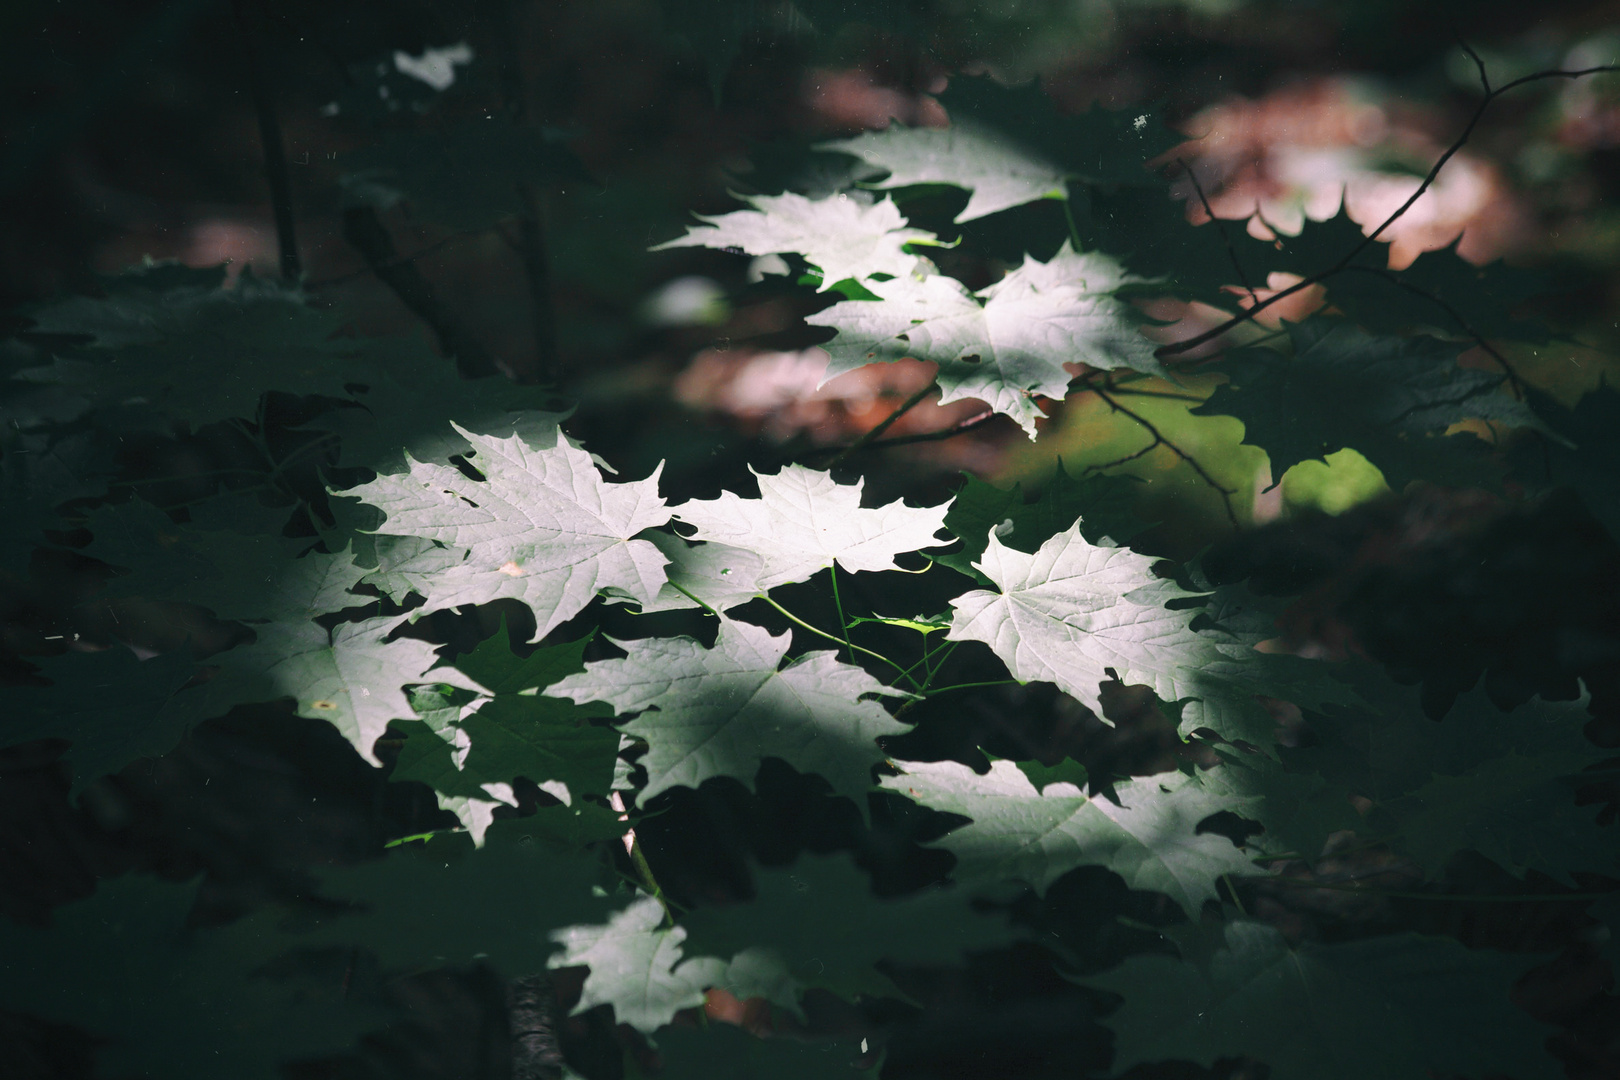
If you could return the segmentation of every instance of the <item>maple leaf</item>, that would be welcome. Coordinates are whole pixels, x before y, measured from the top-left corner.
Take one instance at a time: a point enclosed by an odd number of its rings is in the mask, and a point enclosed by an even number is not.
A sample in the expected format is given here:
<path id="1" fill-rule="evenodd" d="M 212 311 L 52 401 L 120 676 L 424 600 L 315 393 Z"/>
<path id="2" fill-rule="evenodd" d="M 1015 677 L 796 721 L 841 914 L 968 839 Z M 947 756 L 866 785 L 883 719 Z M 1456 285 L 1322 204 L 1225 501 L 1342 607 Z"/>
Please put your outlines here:
<path id="1" fill-rule="evenodd" d="M 935 241 L 934 234 L 906 226 L 906 221 L 890 200 L 867 203 L 859 195 L 837 194 L 814 200 L 790 192 L 779 195 L 735 196 L 752 208 L 717 216 L 697 215 L 706 225 L 689 227 L 688 234 L 654 247 L 653 251 L 695 246 L 732 250 L 755 256 L 797 252 L 822 272 L 821 292 L 846 279 L 865 280 L 878 273 L 899 277 L 910 275 L 918 258 L 903 251 L 905 243 Z"/>
<path id="2" fill-rule="evenodd" d="M 387 1019 L 378 1009 L 349 998 L 335 979 L 324 985 L 302 978 L 278 978 L 259 973 L 264 951 L 235 928 L 194 929 L 187 926 L 201 883 L 170 883 L 143 873 L 102 880 L 93 895 L 56 907 L 49 931 L 0 918 L 0 1007 L 59 1023 L 72 1024 L 92 1036 L 98 1075 L 184 1077 L 225 1076 L 279 1080 L 279 1062 L 340 1051 Z"/>
<path id="3" fill-rule="evenodd" d="M 487 480 L 474 481 L 454 467 L 411 460 L 408 474 L 383 476 L 345 492 L 383 511 L 388 517 L 379 531 L 463 549 L 461 560 L 445 567 L 446 558 L 421 547 L 416 553 L 433 561 L 433 572 L 423 572 L 409 584 L 426 598 L 428 610 L 485 602 L 503 597 L 521 599 L 535 611 L 539 637 L 578 613 L 599 591 L 610 590 L 648 603 L 664 583 L 665 556 L 649 541 L 634 538 L 642 530 L 666 523 L 669 514 L 657 492 L 657 474 L 644 481 L 607 485 L 589 455 L 569 442 L 559 429 L 550 448 L 533 449 L 518 436 L 499 438 L 455 428 L 475 450 L 469 461 Z"/>
<path id="4" fill-rule="evenodd" d="M 716 982 L 726 965 L 711 957 L 684 958 L 681 946 L 688 933 L 680 926 L 664 927 L 665 910 L 658 898 L 643 896 L 612 916 L 606 924 L 572 926 L 553 932 L 552 939 L 565 947 L 550 960 L 550 967 L 590 966 L 574 1015 L 601 1004 L 612 1004 L 617 1021 L 648 1033 L 669 1022 L 679 1010 L 703 1005 L 705 990 Z"/>
<path id="5" fill-rule="evenodd" d="M 757 597 L 768 589 L 759 581 L 765 569 L 765 559 L 754 551 L 719 543 L 692 544 L 669 534 L 653 532 L 646 536 L 670 561 L 665 568 L 668 580 L 651 603 L 642 604 L 643 613 L 694 608 L 699 606 L 693 595 L 717 612 L 723 612 Z M 678 516 L 683 507 L 677 507 L 671 512 Z"/>
<path id="6" fill-rule="evenodd" d="M 642 762 L 649 781 L 637 798 L 638 805 L 673 786 L 697 787 L 711 777 L 730 776 L 751 789 L 762 759 L 777 756 L 800 772 L 824 775 L 836 793 L 850 797 L 864 810 L 871 768 L 884 759 L 875 739 L 908 730 L 867 695 L 906 696 L 881 684 L 863 669 L 837 661 L 833 651 L 812 652 L 781 668 L 791 634 L 773 637 L 764 628 L 722 617 L 713 649 L 687 637 L 613 641 L 628 653 L 625 658 L 588 663 L 583 673 L 556 682 L 548 692 L 577 702 L 606 701 L 622 716 L 640 711 L 639 718 L 619 725 L 621 731 L 646 741 L 650 747 Z"/>
<path id="7" fill-rule="evenodd" d="M 1003 918 L 974 910 L 974 895 L 963 888 L 933 889 L 914 895 L 886 899 L 873 896 L 868 877 L 846 852 L 829 855 L 803 855 L 789 867 L 754 869 L 755 896 L 749 903 L 697 908 L 681 917 L 691 934 L 686 951 L 731 958 L 723 976 L 713 981 L 741 998 L 761 996 L 799 1014 L 799 997 L 808 987 L 823 987 L 851 999 L 859 995 L 906 996 L 874 965 L 883 960 L 916 965 L 958 964 L 971 951 L 997 948 L 1015 940 L 1018 934 Z"/>
<path id="8" fill-rule="evenodd" d="M 949 184 L 972 192 L 967 205 L 953 220 L 958 224 L 1040 199 L 1067 198 L 1067 171 L 994 129 L 960 119 L 947 128 L 915 128 L 892 121 L 887 129 L 818 144 L 817 149 L 847 153 L 890 174 L 872 187 L 895 188 L 921 184 Z"/>
<path id="9" fill-rule="evenodd" d="M 337 464 L 342 467 L 366 467 L 383 474 L 405 470 L 407 458 L 445 465 L 453 455 L 469 454 L 472 447 L 447 421 L 453 417 L 461 428 L 489 436 L 520 436 L 531 445 L 544 445 L 554 439 L 553 431 L 569 414 L 559 409 L 555 391 L 545 387 L 520 385 L 501 375 L 469 379 L 419 341 L 401 342 L 388 365 L 371 374 L 363 386 L 351 385 L 355 405 L 337 408 L 313 418 L 298 430 L 324 431 L 338 437 Z"/>
<path id="10" fill-rule="evenodd" d="M 1191 412 L 1196 415 L 1232 415 L 1245 423 L 1245 442 L 1263 448 L 1270 457 L 1274 486 L 1296 462 L 1321 459 L 1343 448 L 1353 448 L 1378 468 L 1395 491 L 1419 477 L 1438 483 L 1467 483 L 1490 475 L 1483 459 L 1487 446 L 1471 434 L 1444 435 L 1447 428 L 1461 420 L 1479 418 L 1518 427 L 1542 425 L 1526 404 L 1491 392 L 1502 383 L 1502 375 L 1459 368 L 1457 358 L 1465 346 L 1426 337 L 1375 337 L 1348 323 L 1323 317 L 1288 327 L 1294 355 L 1285 357 L 1263 346 L 1232 351 L 1216 365 L 1231 378 Z"/>
<path id="11" fill-rule="evenodd" d="M 1184 603 L 1201 595 L 1151 573 L 1154 560 L 1123 548 L 1086 542 L 1078 523 L 1048 539 L 1034 554 L 1017 551 L 989 532 L 983 558 L 974 566 L 1002 591 L 972 591 L 953 600 L 952 640 L 979 640 L 991 646 L 1017 680 L 1052 682 L 1102 716 L 1099 684 L 1108 679 L 1147 685 L 1166 703 L 1182 703 L 1183 727 L 1209 726 L 1226 737 L 1270 743 L 1271 721 L 1254 699 L 1256 694 L 1322 700 L 1340 692 L 1336 684 L 1323 680 L 1317 662 L 1258 653 L 1240 637 L 1198 630 L 1200 612 Z"/>
<path id="12" fill-rule="evenodd" d="M 177 524 L 163 511 L 139 499 L 96 508 L 87 515 L 86 524 L 94 537 L 85 552 L 114 566 L 129 568 L 136 572 L 109 581 L 108 593 L 184 602 L 208 608 L 219 618 L 232 620 L 295 619 L 337 611 L 369 601 L 348 591 L 367 573 L 348 552 L 329 554 L 311 550 L 309 543 L 266 533 L 249 534 Z"/>
<path id="13" fill-rule="evenodd" d="M 437 835 L 423 843 L 396 848 L 384 858 L 352 867 L 321 869 L 318 874 L 322 895 L 361 909 L 323 919 L 318 926 L 283 931 L 288 947 L 357 946 L 371 951 L 386 968 L 397 970 L 487 962 L 509 977 L 543 971 L 556 946 L 550 935 L 556 929 L 601 918 L 611 904 L 592 890 L 601 884 L 601 867 L 596 857 L 535 840 L 518 820 L 491 827 L 485 845 L 477 848 L 463 835 Z"/>
<path id="14" fill-rule="evenodd" d="M 220 656 L 218 674 L 199 690 L 211 707 L 221 712 L 235 704 L 294 698 L 299 716 L 330 721 L 368 763 L 381 765 L 372 747 L 393 719 L 411 719 L 414 713 L 402 687 L 429 680 L 425 674 L 439 661 L 431 644 L 406 637 L 390 641 L 387 634 L 401 622 L 396 615 L 338 624 L 330 630 L 308 620 L 274 622 L 256 628 L 257 640 Z M 441 681 L 466 682 L 451 669 L 438 669 L 433 676 Z"/>
<path id="15" fill-rule="evenodd" d="M 1568 407 L 1533 387 L 1527 393 L 1528 402 L 1546 427 L 1560 437 L 1527 443 L 1514 449 L 1513 459 L 1516 473 L 1538 491 L 1554 484 L 1566 484 L 1579 492 L 1586 507 L 1607 528 L 1611 536 L 1620 541 L 1620 443 L 1612 435 L 1620 426 L 1620 389 L 1602 375 L 1598 385 Z"/>
<path id="16" fill-rule="evenodd" d="M 1372 801 L 1373 807 L 1357 832 L 1387 838 L 1434 876 L 1455 851 L 1475 850 L 1518 877 L 1533 869 L 1574 886 L 1572 870 L 1613 868 L 1614 829 L 1596 824 L 1599 807 L 1577 805 L 1571 783 L 1581 772 L 1614 756 L 1589 741 L 1583 730 L 1590 718 L 1585 699 L 1561 703 L 1534 699 L 1509 711 L 1496 707 L 1482 684 L 1460 695 L 1439 722 L 1425 716 L 1417 689 L 1396 683 L 1386 674 L 1364 667 L 1356 689 L 1371 706 L 1321 709 L 1307 716 L 1314 746 L 1288 753 L 1290 760 Z"/>
<path id="17" fill-rule="evenodd" d="M 1130 888 L 1164 892 L 1196 919 L 1204 900 L 1217 898 L 1215 883 L 1222 874 L 1252 874 L 1254 864 L 1224 836 L 1196 833 L 1198 823 L 1227 806 L 1193 778 L 1178 774 L 1119 782 L 1114 788 L 1120 803 L 1086 795 L 1071 781 L 1047 782 L 1040 791 L 1015 762 L 995 761 L 983 777 L 959 762 L 894 762 L 903 775 L 882 778 L 881 785 L 929 808 L 973 819 L 934 843 L 957 856 L 956 878 L 965 882 L 1017 879 L 1043 893 L 1052 882 L 1077 866 L 1100 865 L 1118 873 Z"/>
<path id="18" fill-rule="evenodd" d="M 1272 1080 L 1425 1080 L 1437 1074 L 1477 1076 L 1502 1074 L 1551 1080 L 1562 1072 L 1541 1045 L 1553 1029 L 1533 1020 L 1509 1001 L 1510 987 L 1539 957 L 1467 949 L 1454 940 L 1405 934 L 1327 945 L 1309 942 L 1292 948 L 1275 928 L 1246 921 L 1225 924 L 1219 941 L 1189 947 L 1186 961 L 1162 955 L 1134 956 L 1112 972 L 1083 979 L 1084 984 L 1124 995 L 1125 1005 L 1103 1021 L 1116 1032 L 1115 1071 L 1121 1072 L 1146 1061 L 1189 1060 L 1208 1067 L 1221 1057 L 1253 1056 L 1269 1066 Z"/>
<path id="19" fill-rule="evenodd" d="M 774 475 L 755 473 L 761 497 L 749 500 L 727 491 L 715 500 L 691 500 L 672 509 L 673 516 L 695 528 L 695 538 L 755 552 L 763 561 L 755 582 L 759 592 L 787 583 L 802 581 L 835 563 L 850 572 L 898 569 L 894 555 L 940 545 L 934 534 L 942 528 L 949 503 L 930 508 L 911 508 L 898 500 L 880 508 L 861 508 L 860 499 L 864 481 L 838 485 L 828 473 L 790 464 Z"/>
<path id="20" fill-rule="evenodd" d="M 1001 280 L 975 294 L 953 278 L 935 274 L 920 277 L 910 273 L 864 284 L 879 299 L 841 301 L 805 321 L 834 329 L 838 335 L 824 346 L 831 358 L 823 381 L 865 365 L 910 357 L 937 363 L 942 404 L 964 398 L 980 400 L 1017 421 L 1033 439 L 1036 419 L 1045 416 L 1033 399 L 1037 395 L 1062 400 L 1072 376 L 1063 365 L 1083 363 L 1104 370 L 1123 367 L 1163 375 L 1152 344 L 1137 331 L 1142 316 L 1113 293 L 1130 279 L 1116 261 L 1097 253 L 1078 254 L 1066 243 L 1048 263 L 1029 257 Z"/>
<path id="21" fill-rule="evenodd" d="M 963 488 L 955 495 L 945 519 L 945 528 L 962 540 L 960 549 L 930 558 L 990 585 L 971 565 L 983 555 L 991 530 L 1007 545 L 1030 554 L 1047 540 L 1077 523 L 1086 541 L 1123 543 L 1150 524 L 1135 517 L 1133 508 L 1141 481 L 1126 475 L 1094 473 L 1076 479 L 1068 474 L 1060 460 L 1053 475 L 1043 483 L 1037 500 L 1025 503 L 1020 484 L 1004 490 L 969 475 Z"/>
<path id="22" fill-rule="evenodd" d="M 105 299 L 73 298 L 33 314 L 37 333 L 88 336 L 92 343 L 65 349 L 52 365 L 18 372 L 18 379 L 59 385 L 80 394 L 103 411 L 102 422 L 122 427 L 155 428 L 167 433 L 177 419 L 195 427 L 230 417 L 252 417 L 265 391 L 346 397 L 346 384 L 363 378 L 382 343 L 338 336 L 345 322 L 339 314 L 309 307 L 301 293 L 243 272 L 234 287 L 222 289 L 158 278 L 113 285 Z"/>
<path id="23" fill-rule="evenodd" d="M 69 652 L 60 656 L 36 660 L 51 686 L 10 686 L 6 693 L 8 706 L 0 734 L 0 746 L 47 738 L 64 739 L 72 743 L 62 757 L 73 767 L 71 794 L 78 795 L 90 781 L 117 771 L 134 760 L 169 753 L 194 724 L 210 715 L 203 694 L 186 686 L 197 673 L 197 665 L 183 651 L 141 660 L 129 649 L 120 645 L 100 652 Z"/>

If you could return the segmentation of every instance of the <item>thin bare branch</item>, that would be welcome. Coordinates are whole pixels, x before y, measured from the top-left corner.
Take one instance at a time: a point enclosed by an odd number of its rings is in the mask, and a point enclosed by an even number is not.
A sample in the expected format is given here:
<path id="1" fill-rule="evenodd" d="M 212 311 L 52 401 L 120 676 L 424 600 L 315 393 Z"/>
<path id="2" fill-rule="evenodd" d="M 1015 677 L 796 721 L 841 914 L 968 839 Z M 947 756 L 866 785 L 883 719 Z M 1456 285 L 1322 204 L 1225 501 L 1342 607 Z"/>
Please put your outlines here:
<path id="1" fill-rule="evenodd" d="M 920 403 L 931 392 L 937 388 L 936 382 L 930 382 L 912 395 L 887 417 L 847 446 L 837 452 L 827 464 L 826 468 L 830 469 L 858 451 L 871 445 L 902 416 Z"/>
<path id="2" fill-rule="evenodd" d="M 1458 34 L 1453 32 L 1459 46 L 1475 65 L 1484 94 L 1490 95 L 1492 91 L 1485 63 L 1474 49 Z"/>
<path id="3" fill-rule="evenodd" d="M 1482 117 L 1495 100 L 1513 89 L 1537 81 L 1555 78 L 1573 79 L 1604 72 L 1620 71 L 1620 65 L 1601 65 L 1573 71 L 1559 70 L 1543 71 L 1520 77 L 1486 94 L 1459 136 L 1441 155 L 1412 195 L 1340 259 L 1328 268 L 1287 287 L 1209 330 L 1188 339 L 1161 347 L 1156 354 L 1161 358 L 1169 358 L 1187 352 L 1222 336 L 1234 328 L 1255 318 L 1259 313 L 1284 299 L 1321 282 L 1344 270 L 1397 220 L 1403 216 L 1432 185 L 1443 167 L 1469 140 Z"/>
<path id="4" fill-rule="evenodd" d="M 1395 272 L 1369 267 L 1350 267 L 1349 269 L 1376 275 L 1407 291 L 1426 299 L 1447 313 L 1462 331 L 1466 334 L 1502 368 L 1516 396 L 1522 400 L 1525 396 L 1526 384 L 1509 361 L 1448 302 L 1431 292 L 1404 280 Z"/>
<path id="5" fill-rule="evenodd" d="M 1090 383 L 1087 387 L 1114 410 L 1134 421 L 1151 435 L 1154 441 L 1140 451 L 1114 464 L 1119 464 L 1143 456 L 1154 448 L 1161 445 L 1167 447 L 1182 461 L 1188 465 L 1203 482 L 1221 495 L 1226 514 L 1234 529 L 1241 528 L 1231 501 L 1234 491 L 1220 485 L 1193 456 L 1170 440 L 1148 419 L 1119 403 L 1108 390 Z"/>
<path id="6" fill-rule="evenodd" d="M 1220 232 L 1239 282 L 1247 292 L 1252 303 L 1258 304 L 1259 300 L 1253 287 L 1240 263 L 1236 250 L 1226 229 L 1224 221 L 1216 217 L 1204 191 L 1191 167 L 1182 159 L 1178 158 L 1177 161 L 1192 184 L 1207 215 Z"/>

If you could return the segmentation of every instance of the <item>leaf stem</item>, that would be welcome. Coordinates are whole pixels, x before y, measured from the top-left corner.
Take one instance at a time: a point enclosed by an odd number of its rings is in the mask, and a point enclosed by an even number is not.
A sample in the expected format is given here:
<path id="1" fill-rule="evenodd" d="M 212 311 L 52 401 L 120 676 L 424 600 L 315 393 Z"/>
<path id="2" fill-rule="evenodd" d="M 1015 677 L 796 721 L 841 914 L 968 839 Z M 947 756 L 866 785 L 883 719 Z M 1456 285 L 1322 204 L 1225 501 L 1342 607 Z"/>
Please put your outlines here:
<path id="1" fill-rule="evenodd" d="M 1077 255 L 1082 249 L 1082 243 L 1072 210 L 1071 202 L 1065 191 L 1065 197 L 1061 201 L 1066 224 L 1072 249 Z"/>
<path id="2" fill-rule="evenodd" d="M 767 594 L 760 594 L 758 598 L 763 600 L 793 623 L 821 637 L 840 645 L 847 645 L 851 650 L 869 655 L 905 674 L 898 664 L 879 653 L 861 646 L 854 645 L 816 627 L 790 612 Z M 913 686 L 919 685 L 912 679 Z"/>
<path id="3" fill-rule="evenodd" d="M 1277 292 L 1209 330 L 1187 339 L 1157 349 L 1157 355 L 1162 358 L 1178 355 L 1221 337 L 1234 328 L 1253 319 L 1263 310 L 1348 268 L 1351 263 L 1429 190 L 1443 167 L 1467 142 L 1490 105 L 1499 97 L 1511 90 L 1534 81 L 1555 78 L 1575 79 L 1593 74 L 1620 70 L 1617 65 L 1601 65 L 1579 70 L 1548 70 L 1527 75 L 1487 92 L 1460 135 L 1441 155 L 1412 195 L 1340 259 L 1329 267 Z"/>
<path id="4" fill-rule="evenodd" d="M 841 601 L 837 579 L 837 566 L 836 561 L 829 566 L 829 572 L 833 597 L 838 620 L 844 643 L 850 652 L 850 661 L 854 663 L 854 647 L 851 641 L 848 624 Z"/>

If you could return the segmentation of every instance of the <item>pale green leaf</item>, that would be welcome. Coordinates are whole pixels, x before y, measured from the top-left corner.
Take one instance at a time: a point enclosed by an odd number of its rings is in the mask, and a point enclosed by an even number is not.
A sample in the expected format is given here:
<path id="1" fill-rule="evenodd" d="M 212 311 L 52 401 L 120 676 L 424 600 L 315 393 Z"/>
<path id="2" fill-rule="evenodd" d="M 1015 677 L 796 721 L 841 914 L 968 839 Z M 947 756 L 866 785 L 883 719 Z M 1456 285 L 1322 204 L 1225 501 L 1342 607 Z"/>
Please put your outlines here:
<path id="1" fill-rule="evenodd" d="M 908 730 L 867 695 L 903 695 L 884 686 L 861 668 L 836 661 L 834 651 L 813 652 L 781 667 L 791 635 L 771 636 L 766 629 L 723 618 L 712 650 L 687 637 L 616 641 L 628 654 L 625 658 L 588 663 L 585 672 L 559 681 L 548 692 L 580 702 L 607 701 L 621 716 L 642 713 L 619 728 L 650 745 L 643 762 L 649 782 L 638 798 L 639 804 L 674 786 L 696 787 L 713 776 L 732 776 L 751 790 L 760 764 L 765 757 L 780 758 L 802 773 L 817 773 L 864 810 L 871 769 L 884 759 L 875 740 Z"/>
<path id="2" fill-rule="evenodd" d="M 613 1005 L 616 1020 L 648 1033 L 669 1022 L 678 1011 L 703 1005 L 705 988 L 715 984 L 725 969 L 725 963 L 712 957 L 683 958 L 681 945 L 688 933 L 681 927 L 664 927 L 664 907 L 655 897 L 640 897 L 604 924 L 571 926 L 553 933 L 553 939 L 565 948 L 549 962 L 552 968 L 586 965 L 590 967 L 575 1014 L 602 1004 Z"/>
<path id="3" fill-rule="evenodd" d="M 886 130 L 865 132 L 855 137 L 821 143 L 818 149 L 848 153 L 890 174 L 874 187 L 892 188 L 921 184 L 947 184 L 971 190 L 969 202 L 954 220 L 961 223 L 1039 199 L 1068 197 L 1065 170 L 992 128 L 961 119 L 946 128 L 909 128 L 893 121 Z"/>
<path id="4" fill-rule="evenodd" d="M 755 551 L 719 543 L 691 544 L 667 533 L 651 532 L 645 536 L 670 560 L 665 569 L 668 580 L 651 603 L 641 606 L 645 613 L 694 608 L 699 605 L 690 596 L 696 597 L 715 611 L 722 612 L 747 602 L 767 590 L 760 582 L 766 561 Z"/>
<path id="5" fill-rule="evenodd" d="M 1066 243 L 1047 264 L 1029 257 L 1000 281 L 974 295 L 955 279 L 939 275 L 898 274 L 893 280 L 865 283 L 879 299 L 842 301 L 806 321 L 838 331 L 838 336 L 823 346 L 831 356 L 826 379 L 871 363 L 911 357 L 937 363 L 942 403 L 974 398 L 1015 419 L 1033 439 L 1036 419 L 1045 416 L 1033 397 L 1064 398 L 1072 376 L 1064 364 L 1083 364 L 1106 370 L 1124 367 L 1162 375 L 1152 344 L 1137 331 L 1142 318 L 1113 292 L 1130 279 L 1114 259 L 1095 253 L 1077 254 Z"/>
<path id="6" fill-rule="evenodd" d="M 983 777 L 961 763 L 896 762 L 903 775 L 883 778 L 880 784 L 934 810 L 972 818 L 935 843 L 957 856 L 956 878 L 968 882 L 1020 879 L 1043 893 L 1054 880 L 1078 866 L 1102 866 L 1120 875 L 1129 887 L 1170 895 L 1194 919 L 1205 901 L 1216 898 L 1216 881 L 1221 875 L 1253 873 L 1253 864 L 1222 835 L 1196 833 L 1198 822 L 1227 807 L 1194 779 L 1178 773 L 1121 782 L 1114 786 L 1119 804 L 1100 796 L 1087 797 L 1073 782 L 1047 782 L 1040 791 L 1013 761 L 995 761 Z"/>
<path id="7" fill-rule="evenodd" d="M 751 500 L 726 491 L 716 500 L 693 500 L 672 509 L 675 517 L 696 528 L 695 538 L 755 552 L 764 561 L 756 580 L 757 592 L 805 579 L 835 563 L 851 572 L 899 569 L 893 556 L 942 544 L 934 535 L 942 528 L 949 503 L 929 508 L 912 508 L 898 500 L 879 508 L 861 508 L 860 501 L 864 481 L 838 485 L 828 473 L 790 464 L 774 475 L 755 473 L 761 495 Z"/>
<path id="8" fill-rule="evenodd" d="M 906 226 L 906 221 L 889 199 L 871 203 L 859 195 L 837 194 L 814 200 L 790 192 L 779 195 L 737 196 L 752 208 L 716 216 L 697 215 L 706 225 L 689 227 L 688 234 L 657 246 L 653 250 L 698 246 L 729 250 L 756 256 L 796 252 L 822 271 L 822 291 L 845 279 L 864 280 L 877 273 L 900 277 L 910 275 L 918 259 L 902 250 L 908 242 L 933 242 L 934 234 Z"/>
<path id="9" fill-rule="evenodd" d="M 498 438 L 456 429 L 476 450 L 469 460 L 487 480 L 476 482 L 451 466 L 412 461 L 408 475 L 384 476 L 348 491 L 388 515 L 379 532 L 434 542 L 466 552 L 460 561 L 445 568 L 436 553 L 421 548 L 416 556 L 431 561 L 434 570 L 410 579 L 410 586 L 424 596 L 428 611 L 508 597 L 525 601 L 535 612 L 540 637 L 576 614 L 599 592 L 607 589 L 648 603 L 664 583 L 665 556 L 636 533 L 667 522 L 669 514 L 657 492 L 657 479 L 608 485 L 587 452 L 571 445 L 559 429 L 552 446 L 535 450 L 517 436 Z"/>
<path id="10" fill-rule="evenodd" d="M 393 719 L 412 719 L 415 714 L 402 687 L 431 680 L 426 673 L 438 662 L 432 645 L 409 637 L 388 641 L 388 632 L 399 624 L 399 617 L 384 617 L 337 625 L 330 631 L 309 620 L 274 622 L 257 628 L 256 642 L 221 655 L 219 673 L 200 690 L 220 712 L 234 704 L 294 698 L 298 715 L 330 721 L 366 761 L 380 765 L 372 747 Z M 453 681 L 460 678 L 452 669 L 439 669 L 432 679 Z"/>

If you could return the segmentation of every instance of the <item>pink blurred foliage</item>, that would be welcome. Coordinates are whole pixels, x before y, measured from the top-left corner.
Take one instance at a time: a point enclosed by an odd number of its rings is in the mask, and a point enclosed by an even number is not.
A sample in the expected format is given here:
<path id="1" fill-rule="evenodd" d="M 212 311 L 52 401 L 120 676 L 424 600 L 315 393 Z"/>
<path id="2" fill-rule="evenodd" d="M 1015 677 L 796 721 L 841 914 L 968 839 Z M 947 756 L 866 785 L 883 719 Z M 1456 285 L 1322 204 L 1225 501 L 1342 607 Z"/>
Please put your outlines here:
<path id="1" fill-rule="evenodd" d="M 1180 159 L 1193 169 L 1216 217 L 1250 221 L 1250 232 L 1266 237 L 1268 225 L 1286 234 L 1298 233 L 1307 218 L 1323 221 L 1337 212 L 1342 200 L 1352 219 L 1370 232 L 1418 189 L 1420 176 L 1447 148 L 1428 116 L 1381 101 L 1350 79 L 1321 78 L 1292 83 L 1258 99 L 1231 98 L 1198 112 L 1183 126 L 1192 139 L 1160 159 L 1166 165 Z M 1443 247 L 1461 235 L 1460 255 L 1481 264 L 1522 248 L 1532 239 L 1528 213 L 1494 164 L 1465 149 L 1450 159 L 1431 188 L 1380 237 L 1391 242 L 1390 265 L 1399 270 L 1425 251 Z M 1209 219 L 1189 179 L 1176 179 L 1175 192 L 1188 201 L 1190 219 L 1199 224 Z"/>
<path id="2" fill-rule="evenodd" d="M 817 347 L 796 352 L 772 352 L 734 348 L 703 350 L 673 382 L 674 398 L 690 409 L 724 416 L 742 430 L 780 444 L 799 437 L 816 446 L 833 446 L 852 441 L 892 413 L 904 400 L 933 381 L 935 365 L 911 359 L 871 365 L 838 376 L 819 386 L 828 365 L 828 355 Z M 978 469 L 992 467 L 999 456 L 998 447 L 1005 433 L 990 424 L 969 434 L 933 444 L 919 444 L 931 462 L 941 469 Z M 905 414 L 884 434 L 887 438 L 942 431 L 984 412 L 984 405 L 974 401 L 958 401 L 944 406 L 925 401 Z"/>

